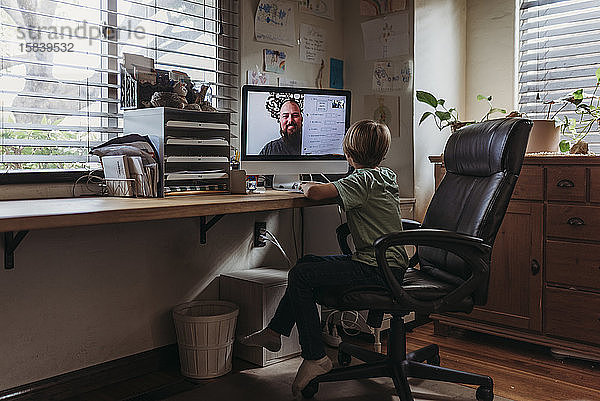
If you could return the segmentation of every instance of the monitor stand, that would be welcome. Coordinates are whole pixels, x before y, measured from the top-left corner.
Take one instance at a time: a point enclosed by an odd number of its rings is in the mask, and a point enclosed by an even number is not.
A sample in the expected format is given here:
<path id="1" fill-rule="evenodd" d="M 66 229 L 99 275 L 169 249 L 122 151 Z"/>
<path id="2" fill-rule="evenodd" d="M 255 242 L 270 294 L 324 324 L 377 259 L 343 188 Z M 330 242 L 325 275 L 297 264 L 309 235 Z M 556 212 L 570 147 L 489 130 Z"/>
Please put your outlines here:
<path id="1" fill-rule="evenodd" d="M 272 184 L 274 190 L 293 191 L 300 191 L 300 174 L 282 175 L 277 175 L 277 174 L 273 176 L 273 186 Z"/>

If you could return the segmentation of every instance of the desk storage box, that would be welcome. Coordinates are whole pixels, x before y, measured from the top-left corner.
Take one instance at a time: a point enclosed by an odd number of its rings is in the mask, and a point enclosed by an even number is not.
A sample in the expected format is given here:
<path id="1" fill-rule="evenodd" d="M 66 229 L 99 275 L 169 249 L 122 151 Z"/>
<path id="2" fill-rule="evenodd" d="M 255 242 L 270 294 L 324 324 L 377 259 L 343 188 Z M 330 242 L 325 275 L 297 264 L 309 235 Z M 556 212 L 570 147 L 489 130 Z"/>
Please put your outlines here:
<path id="1" fill-rule="evenodd" d="M 287 281 L 287 269 L 267 268 L 252 269 L 224 274 L 220 275 L 220 298 L 237 304 L 240 311 L 237 324 L 237 337 L 241 337 L 266 327 L 285 292 Z M 300 354 L 297 330 L 295 326 L 289 338 L 282 335 L 282 347 L 280 351 L 275 353 L 259 347 L 248 347 L 236 342 L 234 348 L 234 356 L 261 366 L 265 366 Z"/>

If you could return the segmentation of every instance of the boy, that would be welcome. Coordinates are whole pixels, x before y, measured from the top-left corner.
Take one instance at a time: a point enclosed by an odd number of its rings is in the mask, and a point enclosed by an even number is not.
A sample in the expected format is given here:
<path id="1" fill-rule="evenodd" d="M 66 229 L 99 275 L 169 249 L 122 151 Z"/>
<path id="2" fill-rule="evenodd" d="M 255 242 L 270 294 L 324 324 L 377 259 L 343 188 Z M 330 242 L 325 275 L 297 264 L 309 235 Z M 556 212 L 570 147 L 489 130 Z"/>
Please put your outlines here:
<path id="1" fill-rule="evenodd" d="M 320 319 L 313 296 L 313 288 L 329 286 L 387 285 L 377 265 L 373 244 L 379 236 L 402 230 L 399 198 L 395 172 L 379 165 L 389 149 L 391 138 L 389 129 L 383 124 L 370 120 L 363 120 L 352 124 L 344 138 L 343 149 L 349 163 L 356 170 L 348 176 L 332 183 L 303 183 L 302 189 L 305 196 L 316 200 L 337 198 L 346 212 L 347 220 L 356 250 L 353 255 L 319 257 L 311 254 L 301 258 L 289 272 L 287 288 L 274 316 L 266 328 L 241 339 L 241 343 L 250 346 L 261 346 L 276 353 L 281 347 L 281 335 L 289 336 L 293 326 L 297 325 L 303 360 L 292 386 L 292 391 L 295 397 L 314 377 L 332 370 L 332 361 L 326 356 L 321 337 Z M 397 268 L 399 280 L 409 262 L 403 246 L 388 249 L 387 258 L 390 266 Z"/>

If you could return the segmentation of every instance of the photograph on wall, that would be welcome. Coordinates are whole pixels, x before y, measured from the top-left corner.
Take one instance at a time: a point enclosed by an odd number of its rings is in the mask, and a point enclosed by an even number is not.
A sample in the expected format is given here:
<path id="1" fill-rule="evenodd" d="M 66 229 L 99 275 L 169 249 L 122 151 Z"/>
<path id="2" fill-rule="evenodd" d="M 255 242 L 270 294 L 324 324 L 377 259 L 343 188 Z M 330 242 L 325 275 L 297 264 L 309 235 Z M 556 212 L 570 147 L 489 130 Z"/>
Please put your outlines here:
<path id="1" fill-rule="evenodd" d="M 282 74 L 285 72 L 286 62 L 286 52 L 270 49 L 263 49 L 264 65 L 265 71 L 277 73 Z"/>
<path id="2" fill-rule="evenodd" d="M 334 21 L 334 0 L 301 0 L 300 9 L 301 12 L 329 19 Z"/>
<path id="3" fill-rule="evenodd" d="M 255 37 L 256 41 L 280 44 L 291 46 L 295 46 L 294 4 L 287 1 L 267 0 L 260 0 L 257 9 L 255 17 Z"/>

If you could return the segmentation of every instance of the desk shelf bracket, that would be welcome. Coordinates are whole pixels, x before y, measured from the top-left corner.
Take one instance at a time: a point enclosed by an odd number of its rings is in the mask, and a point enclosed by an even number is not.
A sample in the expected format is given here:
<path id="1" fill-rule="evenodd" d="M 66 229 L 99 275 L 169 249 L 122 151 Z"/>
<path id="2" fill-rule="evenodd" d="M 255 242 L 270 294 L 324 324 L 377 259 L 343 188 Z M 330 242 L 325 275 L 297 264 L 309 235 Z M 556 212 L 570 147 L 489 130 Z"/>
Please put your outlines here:
<path id="1" fill-rule="evenodd" d="M 225 215 L 222 214 L 213 216 L 207 223 L 206 216 L 200 216 L 200 243 L 202 244 L 206 244 L 206 234 L 209 229 Z"/>
<path id="2" fill-rule="evenodd" d="M 27 230 L 16 232 L 16 236 L 13 232 L 4 232 L 4 265 L 5 269 L 14 269 L 14 252 L 29 231 Z"/>

